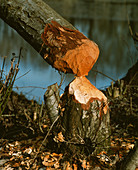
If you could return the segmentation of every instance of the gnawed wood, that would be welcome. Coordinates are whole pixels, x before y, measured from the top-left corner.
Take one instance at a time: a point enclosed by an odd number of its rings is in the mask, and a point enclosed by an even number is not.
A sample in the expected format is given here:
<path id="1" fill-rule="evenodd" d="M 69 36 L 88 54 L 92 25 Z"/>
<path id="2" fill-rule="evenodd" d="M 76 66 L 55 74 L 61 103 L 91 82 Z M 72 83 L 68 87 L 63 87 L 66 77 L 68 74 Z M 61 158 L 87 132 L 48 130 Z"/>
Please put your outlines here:
<path id="1" fill-rule="evenodd" d="M 59 113 L 59 107 L 58 109 L 59 105 L 59 99 L 60 101 L 58 87 L 57 83 L 56 83 L 52 85 L 47 88 L 47 90 L 44 95 L 45 106 L 49 117 L 52 125 L 53 121 L 54 122 L 57 117 Z"/>
<path id="2" fill-rule="evenodd" d="M 95 63 L 99 55 L 99 50 L 98 46 L 94 42 L 90 40 L 77 30 L 73 30 L 62 26 L 57 23 L 58 22 L 52 21 L 52 23 L 51 24 L 47 24 L 42 35 L 42 38 L 44 43 L 47 47 L 46 48 L 46 52 L 44 56 L 44 59 L 48 59 L 53 67 L 60 71 L 64 72 L 65 73 L 72 73 L 77 75 L 78 76 L 83 76 L 88 75 L 88 73 L 91 69 Z"/>
<path id="3" fill-rule="evenodd" d="M 105 115 L 106 113 L 108 108 L 107 99 L 105 95 L 93 85 L 90 82 L 86 77 L 76 77 L 69 85 L 69 94 L 73 96 L 76 102 L 80 103 L 83 109 L 85 110 L 89 110 L 90 104 L 91 103 L 95 100 L 99 101 L 104 103 L 104 106 L 102 108 L 104 112 Z"/>

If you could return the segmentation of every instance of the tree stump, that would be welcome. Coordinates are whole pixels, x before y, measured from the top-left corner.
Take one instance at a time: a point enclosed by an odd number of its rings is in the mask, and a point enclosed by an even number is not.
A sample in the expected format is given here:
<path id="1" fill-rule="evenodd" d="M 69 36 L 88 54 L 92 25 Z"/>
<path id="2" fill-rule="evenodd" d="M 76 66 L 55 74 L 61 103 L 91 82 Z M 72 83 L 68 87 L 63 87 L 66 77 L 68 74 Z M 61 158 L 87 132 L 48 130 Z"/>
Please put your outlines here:
<path id="1" fill-rule="evenodd" d="M 59 100 L 60 100 L 58 88 L 58 84 L 56 83 L 50 86 L 48 86 L 47 90 L 44 95 L 45 107 L 46 110 L 50 120 L 51 124 L 54 122 L 58 115 L 59 110 L 58 105 L 59 107 Z"/>
<path id="2" fill-rule="evenodd" d="M 62 110 L 64 107 L 64 111 L 62 116 L 61 119 L 62 132 L 64 137 L 67 144 L 67 147 L 73 155 L 79 152 L 80 152 L 80 150 L 88 154 L 92 153 L 94 151 L 99 153 L 100 152 L 109 146 L 110 140 L 110 117 L 108 109 L 107 102 L 106 98 L 102 92 L 97 89 L 84 77 L 76 77 L 66 88 L 64 93 L 62 97 L 61 96 Z M 85 86 L 89 87 L 88 88 L 88 92 L 86 87 Z M 81 88 L 83 88 L 83 92 L 82 93 Z M 80 87 L 79 87 L 77 83 L 79 83 Z M 72 94 L 71 90 L 74 90 Z M 91 96 L 89 97 L 88 98 L 89 93 Z M 77 86 L 75 90 L 75 88 L 75 85 Z M 85 101 L 87 103 L 82 103 Z M 92 92 L 94 94 L 92 95 L 91 94 Z M 87 82 L 86 84 L 84 83 Z M 84 95 L 85 92 L 85 97 Z"/>

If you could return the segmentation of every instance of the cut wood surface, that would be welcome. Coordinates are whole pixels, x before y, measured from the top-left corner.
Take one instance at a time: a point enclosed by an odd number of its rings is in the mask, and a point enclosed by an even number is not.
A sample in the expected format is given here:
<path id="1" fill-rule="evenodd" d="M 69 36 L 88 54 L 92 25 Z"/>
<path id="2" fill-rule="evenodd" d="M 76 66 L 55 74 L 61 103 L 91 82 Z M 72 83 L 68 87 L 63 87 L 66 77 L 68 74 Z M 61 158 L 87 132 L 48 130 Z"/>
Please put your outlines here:
<path id="1" fill-rule="evenodd" d="M 83 34 L 76 30 L 69 29 L 60 25 L 56 22 L 52 20 L 52 23 L 46 25 L 44 32 L 42 35 L 42 39 L 43 39 L 45 45 L 48 47 L 44 56 L 44 59 L 49 58 L 50 62 L 51 60 L 51 65 L 58 70 L 63 72 L 66 73 L 72 73 L 78 76 L 81 76 L 88 75 L 88 73 L 91 69 L 95 63 L 99 55 L 99 50 L 98 46 L 94 42 L 90 40 L 85 36 Z"/>
<path id="2" fill-rule="evenodd" d="M 98 100 L 98 101 L 106 103 L 105 104 L 105 106 L 103 108 L 104 113 L 106 114 L 108 106 L 107 105 L 107 99 L 105 95 L 93 85 L 90 82 L 86 77 L 76 77 L 69 85 L 69 94 L 73 96 L 76 101 L 77 102 L 81 104 L 83 109 L 85 110 L 89 110 L 90 105 L 94 100 Z"/>

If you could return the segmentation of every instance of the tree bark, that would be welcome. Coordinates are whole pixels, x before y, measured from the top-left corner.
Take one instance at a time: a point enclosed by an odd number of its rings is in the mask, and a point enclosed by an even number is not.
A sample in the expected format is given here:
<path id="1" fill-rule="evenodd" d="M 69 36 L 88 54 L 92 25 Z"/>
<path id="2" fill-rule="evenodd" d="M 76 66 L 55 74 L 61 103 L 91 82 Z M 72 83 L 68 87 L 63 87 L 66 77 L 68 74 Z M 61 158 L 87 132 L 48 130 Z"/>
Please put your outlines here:
<path id="1" fill-rule="evenodd" d="M 44 95 L 44 99 L 47 113 L 50 119 L 51 123 L 52 124 L 55 120 L 57 117 L 59 113 L 59 100 L 60 102 L 59 91 L 58 84 L 56 83 L 52 85 L 47 88 L 47 90 Z"/>
<path id="2" fill-rule="evenodd" d="M 51 22 L 53 20 L 66 27 L 73 29 L 75 29 L 68 21 L 63 18 L 44 2 L 41 0 L 0 0 L 0 18 L 4 20 L 7 24 L 17 31 L 39 54 L 42 45 L 43 43 L 41 37 L 41 35 L 43 32 L 46 24 Z M 43 58 L 45 52 L 43 49 L 40 54 Z M 47 57 L 46 61 L 50 64 L 52 64 L 51 63 Z"/>

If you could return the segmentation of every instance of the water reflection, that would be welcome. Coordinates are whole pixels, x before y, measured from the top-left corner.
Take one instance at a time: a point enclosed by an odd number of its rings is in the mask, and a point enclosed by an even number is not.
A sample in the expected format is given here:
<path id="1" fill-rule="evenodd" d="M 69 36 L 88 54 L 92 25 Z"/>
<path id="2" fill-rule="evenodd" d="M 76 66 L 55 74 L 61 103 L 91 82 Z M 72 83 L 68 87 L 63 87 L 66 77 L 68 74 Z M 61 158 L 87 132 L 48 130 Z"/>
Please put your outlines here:
<path id="1" fill-rule="evenodd" d="M 99 58 L 97 62 L 94 66 L 94 69 L 98 70 L 106 74 L 114 79 L 118 79 L 125 75 L 129 67 L 130 67 L 136 62 L 138 54 L 135 48 L 134 43 L 129 33 L 128 25 L 126 20 L 119 20 L 107 19 L 107 18 L 100 20 L 96 18 L 90 18 L 89 16 L 80 18 L 80 16 L 77 17 L 72 14 L 68 20 L 77 28 L 82 32 L 88 37 L 93 40 L 97 43 L 100 49 L 100 54 Z M 0 56 L 8 56 L 7 61 L 7 73 L 8 71 L 9 63 L 11 55 L 14 52 L 17 56 L 21 47 L 23 47 L 23 57 L 20 64 L 20 69 L 18 77 L 30 70 L 30 72 L 15 82 L 15 86 L 24 87 L 29 86 L 46 87 L 56 82 L 60 83 L 61 77 L 57 71 L 47 64 L 35 50 L 21 37 L 17 33 L 1 20 L 0 21 Z M 89 72 L 88 79 L 98 88 L 102 88 L 110 84 L 111 80 L 103 76 L 92 71 Z M 38 88 L 21 88 L 14 90 L 21 92 L 27 95 L 27 97 L 31 98 L 34 96 L 38 101 L 39 96 L 43 97 L 45 90 Z M 64 84 L 62 85 L 63 90 L 67 84 L 73 79 L 72 75 L 68 74 L 65 78 Z M 135 18 L 131 21 L 132 27 L 134 31 L 138 30 L 138 22 Z M 91 9 L 89 6 L 89 10 L 88 14 L 91 13 Z M 103 4 L 101 6 L 95 8 L 102 8 Z M 75 4 L 72 4 L 73 9 Z M 115 18 L 112 14 L 111 17 Z M 73 2 L 77 3 L 77 0 Z M 120 7 L 122 9 L 122 3 Z M 104 15 L 107 15 L 107 11 Z M 1 64 L 1 58 L 0 60 L 0 66 Z M 98 16 L 100 17 L 101 12 Z"/>
<path id="2" fill-rule="evenodd" d="M 65 17 L 68 18 L 90 19 L 102 19 L 120 21 L 118 20 L 123 21 L 127 19 L 127 13 L 129 17 L 129 19 L 134 21 L 138 21 L 137 15 L 138 13 L 138 9 L 137 11 L 138 4 L 137 0 L 51 0 L 42 0 L 44 1 L 48 4 L 60 14 Z"/>

